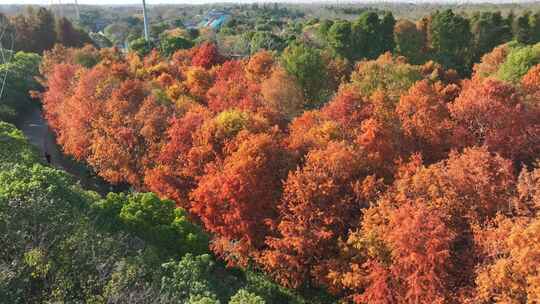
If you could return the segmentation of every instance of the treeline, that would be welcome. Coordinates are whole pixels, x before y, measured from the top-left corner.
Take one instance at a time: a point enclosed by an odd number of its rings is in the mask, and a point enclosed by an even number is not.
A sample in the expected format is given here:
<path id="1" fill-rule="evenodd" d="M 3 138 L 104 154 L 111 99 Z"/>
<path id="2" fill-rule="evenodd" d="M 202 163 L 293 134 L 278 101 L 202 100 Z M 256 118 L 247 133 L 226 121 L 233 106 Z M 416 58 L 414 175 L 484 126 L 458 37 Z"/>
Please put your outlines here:
<path id="1" fill-rule="evenodd" d="M 430 60 L 435 60 L 447 68 L 455 69 L 462 75 L 470 75 L 474 63 L 479 61 L 481 56 L 491 51 L 494 47 L 509 41 L 513 40 L 526 44 L 532 44 L 540 42 L 540 13 L 534 13 L 526 12 L 519 16 L 510 15 L 503 17 L 500 12 L 490 12 L 474 13 L 469 17 L 456 14 L 451 10 L 436 12 L 415 22 L 404 19 L 396 21 L 390 12 L 379 14 L 369 11 L 363 12 L 355 21 L 337 20 L 324 20 L 317 25 L 317 29 L 324 42 L 324 46 L 330 47 L 336 54 L 353 62 L 362 59 L 374 59 L 387 51 L 393 51 L 408 58 L 411 63 L 421 64 Z"/>
<path id="2" fill-rule="evenodd" d="M 83 45 L 93 43 L 87 32 L 73 25 L 72 22 L 65 18 L 56 18 L 52 12 L 42 7 L 38 7 L 28 6 L 24 13 L 21 13 L 9 18 L 0 13 L 0 27 L 2 47 L 10 50 L 36 53 L 41 54 L 43 51 L 51 49 L 56 43 L 71 47 L 82 47 Z"/>
<path id="3" fill-rule="evenodd" d="M 372 60 L 359 61 L 351 72 L 343 59 L 331 56 L 302 42 L 288 46 L 280 56 L 264 51 L 244 59 L 226 60 L 212 43 L 178 51 L 167 57 L 154 50 L 144 58 L 132 53 L 125 57 L 113 49 L 85 49 L 85 55 L 97 64 L 83 67 L 72 60 L 75 49 L 57 48 L 45 54 L 42 67 L 48 88 L 42 97 L 46 116 L 65 152 L 91 165 L 100 175 L 112 183 L 127 182 L 139 190 L 155 192 L 160 198 L 171 199 L 209 234 L 211 250 L 230 266 L 261 270 L 283 286 L 305 291 L 322 288 L 346 303 L 530 303 L 538 299 L 539 214 L 537 157 L 540 151 L 540 44 L 528 45 L 514 41 L 497 47 L 473 67 L 471 79 L 461 78 L 456 71 L 431 61 L 421 65 L 409 63 L 404 57 L 387 53 Z M 444 11 L 430 23 L 442 33 L 434 41 L 448 41 L 443 34 L 452 28 L 433 25 L 447 18 L 459 28 L 468 21 Z M 360 28 L 369 20 L 383 29 L 385 17 L 361 21 Z"/>

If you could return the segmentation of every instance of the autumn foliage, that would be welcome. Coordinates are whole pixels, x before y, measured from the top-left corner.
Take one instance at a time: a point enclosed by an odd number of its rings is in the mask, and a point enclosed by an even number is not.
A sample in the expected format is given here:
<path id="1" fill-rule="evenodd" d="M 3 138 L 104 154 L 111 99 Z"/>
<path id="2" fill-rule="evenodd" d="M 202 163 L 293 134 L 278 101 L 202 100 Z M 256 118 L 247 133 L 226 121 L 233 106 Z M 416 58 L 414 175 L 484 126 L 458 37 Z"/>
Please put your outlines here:
<path id="1" fill-rule="evenodd" d="M 320 287 L 349 303 L 533 303 L 540 298 L 539 250 L 540 216 L 540 175 L 536 160 L 540 151 L 540 67 L 534 67 L 518 82 L 508 82 L 490 77 L 507 55 L 505 47 L 497 48 L 475 67 L 473 79 L 458 79 L 457 74 L 430 61 L 423 66 L 408 64 L 404 58 L 385 54 L 375 60 L 359 62 L 327 103 L 314 110 L 296 81 L 270 52 L 255 53 L 251 58 L 226 60 L 211 43 L 188 50 L 180 50 L 167 59 L 154 52 L 143 58 L 133 54 L 124 56 L 113 50 L 100 50 L 100 62 L 91 68 L 80 65 L 69 54 L 77 50 L 57 49 L 47 53 L 44 60 L 47 91 L 42 96 L 46 117 L 65 153 L 90 164 L 98 174 L 113 183 L 127 183 L 140 190 L 150 190 L 188 210 L 193 221 L 200 222 L 212 236 L 212 250 L 231 266 L 256 267 L 284 286 L 295 288 Z"/>

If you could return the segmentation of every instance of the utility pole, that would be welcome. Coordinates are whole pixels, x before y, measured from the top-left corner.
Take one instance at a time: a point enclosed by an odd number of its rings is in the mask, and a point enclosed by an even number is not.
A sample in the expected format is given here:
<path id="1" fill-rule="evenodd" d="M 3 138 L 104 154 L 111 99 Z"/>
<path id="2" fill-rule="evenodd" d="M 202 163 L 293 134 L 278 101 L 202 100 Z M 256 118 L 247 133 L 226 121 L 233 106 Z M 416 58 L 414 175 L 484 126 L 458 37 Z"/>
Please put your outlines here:
<path id="1" fill-rule="evenodd" d="M 78 2 L 77 0 L 74 0 L 74 4 L 76 12 L 76 17 L 79 22 L 80 20 L 80 11 L 79 7 Z"/>
<path id="2" fill-rule="evenodd" d="M 144 0 L 142 0 L 143 7 L 143 11 L 144 29 L 144 37 L 146 41 L 149 41 L 148 22 L 146 6 L 146 1 Z"/>

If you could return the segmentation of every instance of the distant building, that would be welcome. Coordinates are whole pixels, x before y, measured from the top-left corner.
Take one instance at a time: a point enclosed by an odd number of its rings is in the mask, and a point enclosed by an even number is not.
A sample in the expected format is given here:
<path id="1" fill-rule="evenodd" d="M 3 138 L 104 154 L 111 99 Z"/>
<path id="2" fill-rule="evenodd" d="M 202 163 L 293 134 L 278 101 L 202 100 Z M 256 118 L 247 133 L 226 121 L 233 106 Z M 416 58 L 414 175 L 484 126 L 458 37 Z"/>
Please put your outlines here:
<path id="1" fill-rule="evenodd" d="M 228 20 L 230 20 L 231 16 L 228 12 L 212 9 L 204 16 L 202 20 L 199 24 L 198 27 L 209 27 L 215 30 L 219 30 Z"/>

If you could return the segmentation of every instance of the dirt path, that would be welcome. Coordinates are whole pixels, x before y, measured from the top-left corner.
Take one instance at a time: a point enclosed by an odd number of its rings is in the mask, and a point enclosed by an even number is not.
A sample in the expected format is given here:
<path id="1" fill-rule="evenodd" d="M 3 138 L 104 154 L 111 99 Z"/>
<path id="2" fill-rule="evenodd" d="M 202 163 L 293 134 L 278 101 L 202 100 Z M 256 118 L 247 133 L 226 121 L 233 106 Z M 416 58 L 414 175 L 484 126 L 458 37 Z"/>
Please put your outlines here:
<path id="1" fill-rule="evenodd" d="M 28 139 L 30 143 L 37 147 L 42 158 L 46 162 L 46 155 L 50 155 L 50 165 L 67 172 L 75 177 L 85 189 L 95 191 L 103 195 L 111 191 L 120 190 L 113 186 L 107 183 L 102 179 L 98 177 L 84 165 L 77 162 L 63 154 L 60 148 L 56 143 L 54 134 L 49 128 L 43 117 L 41 109 L 36 107 L 23 116 L 21 120 L 16 126 L 22 131 Z"/>

